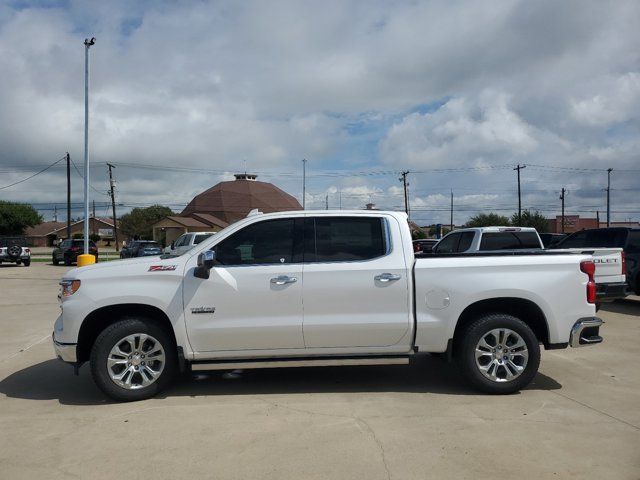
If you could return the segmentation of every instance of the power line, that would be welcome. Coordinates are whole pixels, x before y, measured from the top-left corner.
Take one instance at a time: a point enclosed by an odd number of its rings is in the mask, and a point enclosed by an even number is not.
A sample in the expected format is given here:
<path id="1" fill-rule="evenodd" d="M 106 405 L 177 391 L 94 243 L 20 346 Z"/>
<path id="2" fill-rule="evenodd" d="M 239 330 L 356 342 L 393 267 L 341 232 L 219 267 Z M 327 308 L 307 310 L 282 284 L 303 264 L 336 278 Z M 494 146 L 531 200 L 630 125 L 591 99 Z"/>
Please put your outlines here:
<path id="1" fill-rule="evenodd" d="M 2 187 L 0 187 L 0 191 L 1 190 L 20 184 L 29 180 L 46 171 L 50 168 L 62 161 L 66 159 L 66 155 L 65 155 L 51 164 L 36 173 L 16 182 L 10 184 Z"/>
<path id="2" fill-rule="evenodd" d="M 71 161 L 71 162 L 75 170 L 80 177 L 80 178 L 84 180 L 84 177 L 73 160 L 72 158 Z M 104 195 L 108 196 L 109 194 L 99 190 L 96 188 L 91 184 L 89 184 L 89 187 L 96 192 L 101 194 Z"/>

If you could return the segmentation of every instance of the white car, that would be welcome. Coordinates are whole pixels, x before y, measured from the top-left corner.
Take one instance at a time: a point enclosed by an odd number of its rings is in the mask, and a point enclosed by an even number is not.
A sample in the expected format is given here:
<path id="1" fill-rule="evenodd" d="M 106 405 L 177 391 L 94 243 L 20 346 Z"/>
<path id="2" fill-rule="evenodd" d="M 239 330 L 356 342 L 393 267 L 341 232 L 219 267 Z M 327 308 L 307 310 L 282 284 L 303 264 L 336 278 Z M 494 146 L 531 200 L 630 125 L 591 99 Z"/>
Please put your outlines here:
<path id="1" fill-rule="evenodd" d="M 547 252 L 500 255 L 482 253 L 415 258 L 405 213 L 374 211 L 298 211 L 251 215 L 203 241 L 182 256 L 138 258 L 125 262 L 109 262 L 69 270 L 61 281 L 61 314 L 55 323 L 52 339 L 57 357 L 78 367 L 88 360 L 95 383 L 110 397 L 126 401 L 150 398 L 169 384 L 178 371 L 317 366 L 407 364 L 416 353 L 444 353 L 446 358 L 456 358 L 469 385 L 489 393 L 510 393 L 525 387 L 536 375 L 540 359 L 540 345 L 552 349 L 598 344 L 602 340 L 598 331 L 603 322 L 595 316 L 594 265 L 592 255 Z"/>
<path id="2" fill-rule="evenodd" d="M 164 249 L 164 254 L 181 255 L 188 251 L 215 233 L 216 232 L 190 232 L 182 235 Z"/>
<path id="3" fill-rule="evenodd" d="M 432 249 L 433 254 L 442 254 L 499 251 L 529 250 L 534 251 L 545 249 L 535 228 L 527 227 L 497 227 L 482 227 L 458 229 L 444 236 Z M 598 302 L 607 302 L 626 297 L 629 293 L 626 278 L 626 269 L 623 250 L 619 248 L 573 248 L 567 249 L 555 248 L 551 251 L 569 253 L 585 253 L 593 256 L 596 267 L 595 277 L 597 288 Z"/>
<path id="4" fill-rule="evenodd" d="M 27 247 L 23 247 L 17 243 L 10 242 L 0 248 L 0 264 L 5 263 L 14 263 L 18 265 L 22 264 L 27 267 L 30 266 L 31 260 L 31 250 Z"/>

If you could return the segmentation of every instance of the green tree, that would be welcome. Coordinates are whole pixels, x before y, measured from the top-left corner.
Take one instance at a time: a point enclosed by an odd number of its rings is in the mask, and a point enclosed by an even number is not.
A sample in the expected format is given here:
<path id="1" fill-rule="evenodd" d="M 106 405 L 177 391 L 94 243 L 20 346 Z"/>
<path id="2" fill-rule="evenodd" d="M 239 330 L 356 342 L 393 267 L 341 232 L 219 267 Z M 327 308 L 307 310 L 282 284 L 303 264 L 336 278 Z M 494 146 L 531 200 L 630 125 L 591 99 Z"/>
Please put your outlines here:
<path id="1" fill-rule="evenodd" d="M 120 230 L 125 236 L 132 237 L 138 236 L 142 239 L 152 239 L 153 235 L 152 227 L 156 222 L 175 213 L 168 207 L 159 205 L 154 205 L 146 208 L 135 208 L 130 212 L 124 215 L 120 219 L 119 226 Z"/>
<path id="2" fill-rule="evenodd" d="M 466 225 L 468 227 L 476 227 L 499 226 L 508 226 L 511 224 L 508 217 L 494 213 L 490 213 L 486 214 L 482 213 L 474 216 L 470 218 Z"/>
<path id="3" fill-rule="evenodd" d="M 545 233 L 549 231 L 548 221 L 544 215 L 538 211 L 523 210 L 521 214 L 521 220 L 520 225 L 518 225 L 518 216 L 517 212 L 512 215 L 511 220 L 512 224 L 514 225 L 525 227 L 531 227 L 535 228 L 540 233 Z"/>
<path id="4" fill-rule="evenodd" d="M 4 201 L 0 201 L 0 235 L 21 235 L 27 227 L 32 227 L 39 224 L 43 221 L 42 217 L 33 206 L 14 202 Z"/>

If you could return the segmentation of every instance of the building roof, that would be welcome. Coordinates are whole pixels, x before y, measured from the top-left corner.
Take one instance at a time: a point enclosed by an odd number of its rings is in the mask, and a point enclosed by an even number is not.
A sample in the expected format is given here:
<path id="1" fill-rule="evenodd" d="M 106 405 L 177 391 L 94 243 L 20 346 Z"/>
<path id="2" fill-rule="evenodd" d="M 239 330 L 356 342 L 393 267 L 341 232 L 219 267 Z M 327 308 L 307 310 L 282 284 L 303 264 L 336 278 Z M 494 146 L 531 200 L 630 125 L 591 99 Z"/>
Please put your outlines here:
<path id="1" fill-rule="evenodd" d="M 211 226 L 218 226 L 223 228 L 229 225 L 229 223 L 214 216 L 210 214 L 202 213 L 192 213 L 191 216 Z"/>
<path id="2" fill-rule="evenodd" d="M 168 216 L 166 218 L 185 227 L 196 227 L 203 228 L 208 227 L 208 225 L 194 218 L 185 216 L 186 217 L 180 216 Z"/>
<path id="3" fill-rule="evenodd" d="M 34 237 L 46 236 L 51 234 L 55 234 L 60 231 L 65 230 L 67 226 L 66 222 L 47 221 L 33 227 L 28 227 L 25 231 L 25 236 Z M 109 227 L 113 227 L 113 223 L 112 219 L 99 217 L 95 217 L 95 221 L 105 224 Z M 72 227 L 79 224 L 83 224 L 83 220 L 71 222 Z"/>
<path id="4" fill-rule="evenodd" d="M 301 205 L 296 199 L 271 183 L 262 182 L 255 180 L 256 175 L 246 174 L 238 174 L 235 181 L 222 182 L 196 196 L 181 213 L 181 216 L 192 216 L 192 214 L 208 214 L 227 223 L 232 223 L 246 216 L 251 210 L 256 208 L 265 213 L 295 210 L 302 210 Z"/>
<path id="5" fill-rule="evenodd" d="M 25 236 L 36 237 L 45 236 L 61 228 L 66 228 L 66 222 L 46 221 L 48 222 L 43 222 L 33 227 L 28 227 L 25 231 Z"/>

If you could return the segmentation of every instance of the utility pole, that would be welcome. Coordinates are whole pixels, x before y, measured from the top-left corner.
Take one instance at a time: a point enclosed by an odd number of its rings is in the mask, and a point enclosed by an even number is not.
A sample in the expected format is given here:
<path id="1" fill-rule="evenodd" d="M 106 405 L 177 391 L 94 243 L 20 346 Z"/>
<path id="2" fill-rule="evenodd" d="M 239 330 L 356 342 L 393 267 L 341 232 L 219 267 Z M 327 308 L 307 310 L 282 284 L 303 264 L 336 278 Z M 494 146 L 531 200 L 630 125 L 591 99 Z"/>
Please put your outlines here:
<path id="1" fill-rule="evenodd" d="M 405 213 L 409 216 L 409 206 L 408 199 L 407 184 L 406 177 L 409 172 L 410 171 L 402 171 L 401 174 L 401 178 L 398 179 L 402 182 L 403 182 L 404 194 Z"/>
<path id="2" fill-rule="evenodd" d="M 328 210 L 329 208 L 329 197 L 327 193 L 325 199 L 325 204 L 326 208 L 324 209 Z"/>
<path id="3" fill-rule="evenodd" d="M 303 200 L 303 210 L 307 209 L 306 208 L 306 164 L 307 160 L 303 158 L 302 162 L 303 166 Z"/>
<path id="4" fill-rule="evenodd" d="M 600 215 L 599 210 L 597 211 L 596 212 L 597 228 L 600 228 Z"/>
<path id="5" fill-rule="evenodd" d="M 107 163 L 109 171 L 110 191 L 111 201 L 112 205 L 113 225 L 115 243 L 115 247 L 117 252 L 119 251 L 118 237 L 117 228 L 116 207 L 115 202 L 115 195 L 114 191 L 115 187 L 115 181 L 113 180 L 112 171 L 113 168 L 116 168 L 113 164 Z"/>
<path id="6" fill-rule="evenodd" d="M 610 227 L 610 191 L 611 173 L 613 170 L 612 168 L 608 168 L 607 171 L 608 176 L 607 185 L 607 210 L 606 219 L 607 227 Z"/>
<path id="7" fill-rule="evenodd" d="M 561 193 L 560 197 L 559 197 L 562 203 L 561 224 L 561 233 L 565 234 L 565 200 L 566 190 L 564 187 L 561 189 Z"/>
<path id="8" fill-rule="evenodd" d="M 66 231 L 67 235 L 67 239 L 71 239 L 71 187 L 70 164 L 70 156 L 68 152 L 66 154 L 66 163 L 67 185 L 67 226 Z"/>
<path id="9" fill-rule="evenodd" d="M 518 164 L 513 170 L 517 170 L 518 195 L 518 226 L 521 226 L 521 189 L 520 174 L 520 170 L 526 168 L 526 165 L 522 165 Z"/>
<path id="10" fill-rule="evenodd" d="M 450 231 L 453 231 L 454 227 L 453 217 L 454 201 L 453 192 L 451 189 L 451 193 L 450 212 Z"/>
<path id="11" fill-rule="evenodd" d="M 89 48 L 96 43 L 94 38 L 84 40 L 85 50 L 85 109 L 84 142 L 84 254 L 89 255 L 89 179 L 90 175 L 89 166 L 88 143 L 88 125 L 89 117 L 88 106 L 89 84 Z"/>

